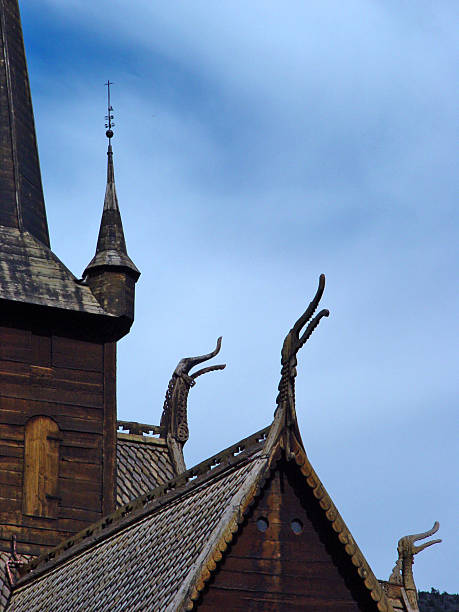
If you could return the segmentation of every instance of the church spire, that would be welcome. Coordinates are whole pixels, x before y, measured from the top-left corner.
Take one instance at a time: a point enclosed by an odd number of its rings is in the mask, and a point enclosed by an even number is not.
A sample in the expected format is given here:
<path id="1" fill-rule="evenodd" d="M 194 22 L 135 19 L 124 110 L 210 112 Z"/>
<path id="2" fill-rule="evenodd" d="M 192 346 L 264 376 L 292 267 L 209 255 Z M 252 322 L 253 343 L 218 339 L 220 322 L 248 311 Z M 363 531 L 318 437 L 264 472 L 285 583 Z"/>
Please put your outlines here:
<path id="1" fill-rule="evenodd" d="M 110 266 L 121 267 L 131 271 L 133 275 L 139 276 L 140 274 L 137 268 L 129 257 L 127 253 L 123 227 L 117 197 L 114 175 L 113 152 L 111 143 L 109 143 L 107 153 L 107 180 L 103 210 L 95 256 L 88 265 L 84 273 L 85 277 L 90 271 L 103 266 Z"/>
<path id="2" fill-rule="evenodd" d="M 49 237 L 39 163 L 29 83 L 18 3 L 18 0 L 0 0 L 0 226 L 11 228 L 24 232 L 28 232 L 42 243 L 49 247 Z"/>
<path id="3" fill-rule="evenodd" d="M 95 255 L 85 270 L 83 275 L 96 298 L 106 311 L 117 316 L 126 316 L 133 321 L 134 295 L 134 286 L 140 275 L 139 271 L 127 254 L 126 244 L 116 191 L 114 174 L 113 153 L 111 141 L 114 135 L 113 130 L 113 109 L 110 102 L 110 87 L 112 83 L 108 80 L 108 111 L 106 127 L 106 135 L 109 141 L 107 153 L 107 180 L 103 210 Z"/>

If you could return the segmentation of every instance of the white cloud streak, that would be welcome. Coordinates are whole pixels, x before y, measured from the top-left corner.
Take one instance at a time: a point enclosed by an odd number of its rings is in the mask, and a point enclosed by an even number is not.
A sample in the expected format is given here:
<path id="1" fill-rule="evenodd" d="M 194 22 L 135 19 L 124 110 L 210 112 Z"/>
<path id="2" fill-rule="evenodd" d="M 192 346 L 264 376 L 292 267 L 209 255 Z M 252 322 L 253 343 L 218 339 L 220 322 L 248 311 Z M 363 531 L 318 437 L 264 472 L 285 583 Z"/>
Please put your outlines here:
<path id="1" fill-rule="evenodd" d="M 143 273 L 138 285 L 136 321 L 132 333 L 119 344 L 119 410 L 121 418 L 158 422 L 169 375 L 182 355 L 208 350 L 221 333 L 227 369 L 201 380 L 190 396 L 191 439 L 186 448 L 191 464 L 269 423 L 274 409 L 282 338 L 314 292 L 319 272 L 327 273 L 328 284 L 323 304 L 333 311 L 301 354 L 297 391 L 299 420 L 308 452 L 378 577 L 387 578 L 395 558 L 396 540 L 406 533 L 425 530 L 438 518 L 444 543 L 424 553 L 414 567 L 418 587 L 458 590 L 452 574 L 459 542 L 452 508 L 457 507 L 455 440 L 457 383 L 457 214 L 455 199 L 453 25 L 457 9 L 453 3 L 333 2 L 218 2 L 84 1 L 30 0 L 26 12 L 40 11 L 59 40 L 62 58 L 28 48 L 48 211 L 55 252 L 77 273 L 89 262 L 95 245 L 104 189 L 103 79 L 115 79 L 114 101 L 118 124 L 114 143 L 117 185 L 130 254 Z M 81 38 L 79 54 L 66 40 Z"/>

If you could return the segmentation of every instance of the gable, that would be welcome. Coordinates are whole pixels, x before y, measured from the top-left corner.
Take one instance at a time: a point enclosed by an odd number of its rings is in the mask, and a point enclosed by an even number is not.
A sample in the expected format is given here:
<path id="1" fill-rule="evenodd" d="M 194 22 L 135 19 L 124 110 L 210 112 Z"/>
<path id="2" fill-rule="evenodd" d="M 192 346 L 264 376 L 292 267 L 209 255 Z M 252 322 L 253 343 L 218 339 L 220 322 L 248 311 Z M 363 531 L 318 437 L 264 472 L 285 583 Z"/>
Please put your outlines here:
<path id="1" fill-rule="evenodd" d="M 271 426 L 239 442 L 116 511 L 29 565 L 16 585 L 9 608 L 16 612 L 45 609 L 78 609 L 98 602 L 114 611 L 154 609 L 163 610 L 242 610 L 356 610 L 392 612 L 392 607 L 345 524 L 294 436 L 287 440 L 282 435 L 274 445 L 269 447 Z M 266 529 L 258 522 L 261 518 L 267 521 Z"/>
<path id="2" fill-rule="evenodd" d="M 273 611 L 288 610 L 309 611 L 331 610 L 338 611 L 377 610 L 376 604 L 358 576 L 349 556 L 345 553 L 336 533 L 332 529 L 311 490 L 297 466 L 284 460 L 279 463 L 247 516 L 231 546 L 196 604 L 196 610 L 256 610 Z"/>

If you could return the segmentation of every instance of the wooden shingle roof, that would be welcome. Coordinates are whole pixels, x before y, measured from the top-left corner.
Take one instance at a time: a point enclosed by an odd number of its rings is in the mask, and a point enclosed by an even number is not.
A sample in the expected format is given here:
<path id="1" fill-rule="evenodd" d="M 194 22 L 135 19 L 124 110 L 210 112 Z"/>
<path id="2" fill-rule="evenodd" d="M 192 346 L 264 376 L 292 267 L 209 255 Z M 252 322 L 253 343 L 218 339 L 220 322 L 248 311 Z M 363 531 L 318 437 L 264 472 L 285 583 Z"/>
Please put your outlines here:
<path id="1" fill-rule="evenodd" d="M 58 259 L 50 249 L 28 232 L 22 232 L 16 229 L 0 226 L 0 300 L 7 300 L 13 302 L 43 306 L 92 314 L 110 316 L 101 307 L 87 286 L 79 282 L 66 266 Z"/>
<path id="2" fill-rule="evenodd" d="M 117 506 L 123 505 L 173 479 L 176 474 L 170 458 L 166 441 L 161 438 L 117 432 L 117 481 L 116 500 Z"/>
<path id="3" fill-rule="evenodd" d="M 286 336 L 282 350 L 282 367 L 277 406 L 271 426 L 242 441 L 125 505 L 28 565 L 14 590 L 7 611 L 30 612 L 44 610 L 109 610 L 113 611 L 158 610 L 193 610 L 211 578 L 221 576 L 220 568 L 228 556 L 228 548 L 242 529 L 252 507 L 259 504 L 273 476 L 294 472 L 298 500 L 307 511 L 303 518 L 308 522 L 308 532 L 321 559 L 320 564 L 335 576 L 341 586 L 350 584 L 341 594 L 353 607 L 375 612 L 393 612 L 394 609 L 308 459 L 302 443 L 296 417 L 294 390 L 296 371 L 296 354 L 329 311 L 323 310 L 313 317 L 324 288 L 325 278 L 321 276 L 316 296 Z M 320 601 L 330 600 L 328 591 L 317 575 L 316 587 Z M 272 503 L 274 522 L 279 521 L 278 511 L 283 502 L 281 493 Z M 304 567 L 306 557 L 300 550 L 299 561 Z M 288 578 L 280 571 L 279 579 Z"/>
<path id="4" fill-rule="evenodd" d="M 110 143 L 108 148 L 107 181 L 103 210 L 95 256 L 88 265 L 83 275 L 85 277 L 90 270 L 95 270 L 106 267 L 127 270 L 137 280 L 140 275 L 139 271 L 128 255 L 126 245 L 115 185 L 113 157 L 112 145 Z"/>
<path id="5" fill-rule="evenodd" d="M 3 551 L 0 551 L 0 611 L 4 610 L 11 594 L 11 585 L 8 573 L 11 572 L 12 576 L 16 577 L 15 568 L 10 563 L 12 559 L 11 553 Z M 25 564 L 34 558 L 30 555 L 15 554 L 16 560 L 20 563 Z"/>
<path id="6" fill-rule="evenodd" d="M 18 4 L 17 0 L 0 0 L 0 226 L 14 228 L 31 234 L 45 246 L 50 246 L 39 163 L 30 90 Z"/>
<path id="7" fill-rule="evenodd" d="M 191 587 L 195 574 L 194 569 L 201 567 L 210 541 L 221 538 L 234 511 L 243 500 L 250 483 L 254 483 L 267 460 L 262 455 L 262 444 L 256 442 L 236 457 L 226 453 L 223 463 L 217 464 L 218 456 L 210 460 L 216 467 L 193 477 L 192 472 L 204 470 L 203 466 L 199 466 L 163 487 L 121 508 L 106 521 L 106 525 L 98 524 L 91 535 L 89 529 L 80 535 L 81 540 L 72 546 L 66 543 L 47 560 L 42 559 L 23 584 L 19 583 L 7 609 L 17 612 L 45 610 L 85 610 L 108 609 L 114 612 L 124 610 L 177 610 L 181 608 L 180 599 L 187 599 L 187 585 Z"/>
<path id="8" fill-rule="evenodd" d="M 273 423 L 270 427 L 242 441 L 138 499 L 119 508 L 116 512 L 29 565 L 29 570 L 18 583 L 7 611 L 30 612 L 47 609 L 77 610 L 108 609 L 115 611 L 130 610 L 191 610 L 214 572 L 277 463 L 285 454 L 286 438 L 282 436 L 272 445 Z M 312 467 L 301 445 L 290 435 L 289 445 L 297 468 L 316 508 L 326 520 L 328 532 L 348 560 L 349 570 L 374 603 L 374 611 L 392 612 L 392 607 L 345 524 Z"/>

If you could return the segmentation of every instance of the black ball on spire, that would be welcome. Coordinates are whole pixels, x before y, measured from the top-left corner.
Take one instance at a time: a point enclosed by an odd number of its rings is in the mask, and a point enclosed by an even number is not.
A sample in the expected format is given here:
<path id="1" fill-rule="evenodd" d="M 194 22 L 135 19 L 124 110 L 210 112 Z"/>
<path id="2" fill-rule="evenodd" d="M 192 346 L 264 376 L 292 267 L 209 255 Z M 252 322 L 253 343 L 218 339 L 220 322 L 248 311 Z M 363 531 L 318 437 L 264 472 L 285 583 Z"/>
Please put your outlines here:
<path id="1" fill-rule="evenodd" d="M 112 138 L 114 134 L 112 130 L 110 129 L 106 131 L 106 136 L 110 139 Z"/>

